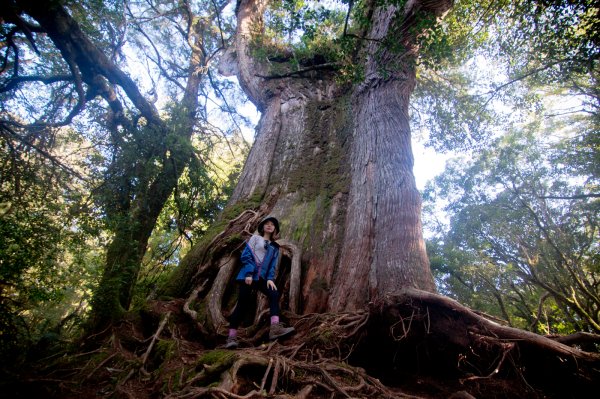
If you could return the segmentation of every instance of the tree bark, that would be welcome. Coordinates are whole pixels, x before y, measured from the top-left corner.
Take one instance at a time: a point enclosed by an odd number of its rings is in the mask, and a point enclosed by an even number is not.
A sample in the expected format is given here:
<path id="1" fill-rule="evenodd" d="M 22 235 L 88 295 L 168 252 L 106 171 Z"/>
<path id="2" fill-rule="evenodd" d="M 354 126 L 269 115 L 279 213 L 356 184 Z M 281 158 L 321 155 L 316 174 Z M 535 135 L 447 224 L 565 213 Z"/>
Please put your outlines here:
<path id="1" fill-rule="evenodd" d="M 362 308 L 367 300 L 372 301 L 403 288 L 411 287 L 431 291 L 435 290 L 423 239 L 420 216 L 421 202 L 412 170 L 414 164 L 412 152 L 408 110 L 410 97 L 415 85 L 414 52 L 410 37 L 399 37 L 406 50 L 399 54 L 388 50 L 381 42 L 389 35 L 393 34 L 393 26 L 403 23 L 407 15 L 394 7 L 385 7 L 374 10 L 371 29 L 367 34 L 371 40 L 366 44 L 365 80 L 353 90 L 354 139 L 351 152 L 351 171 L 350 196 L 345 227 L 345 239 L 340 262 L 340 270 L 331 295 L 329 307 L 337 311 Z M 396 67 L 386 71 L 386 65 L 391 65 Z"/>

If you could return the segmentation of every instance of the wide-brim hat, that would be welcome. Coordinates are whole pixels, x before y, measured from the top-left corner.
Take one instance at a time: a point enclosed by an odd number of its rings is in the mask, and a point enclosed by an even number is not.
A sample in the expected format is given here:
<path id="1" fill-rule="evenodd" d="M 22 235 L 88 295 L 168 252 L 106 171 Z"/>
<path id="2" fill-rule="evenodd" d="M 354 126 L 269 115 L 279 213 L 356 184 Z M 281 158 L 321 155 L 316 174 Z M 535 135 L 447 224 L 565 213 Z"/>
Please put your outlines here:
<path id="1" fill-rule="evenodd" d="M 273 216 L 269 215 L 262 219 L 258 226 L 258 231 L 260 235 L 264 234 L 264 225 L 267 221 L 271 221 L 274 224 L 275 228 L 275 234 L 279 234 L 279 223 L 277 219 Z"/>

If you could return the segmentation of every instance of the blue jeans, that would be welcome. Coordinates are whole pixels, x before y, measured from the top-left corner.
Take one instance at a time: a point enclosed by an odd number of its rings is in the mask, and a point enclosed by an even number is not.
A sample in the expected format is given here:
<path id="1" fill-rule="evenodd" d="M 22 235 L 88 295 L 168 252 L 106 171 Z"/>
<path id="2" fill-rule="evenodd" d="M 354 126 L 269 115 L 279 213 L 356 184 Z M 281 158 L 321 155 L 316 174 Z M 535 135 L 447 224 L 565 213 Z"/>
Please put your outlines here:
<path id="1" fill-rule="evenodd" d="M 269 301 L 270 311 L 270 316 L 279 316 L 280 311 L 279 306 L 279 291 L 267 288 L 266 280 L 260 278 L 258 281 L 254 280 L 251 285 L 246 284 L 243 279 L 239 281 L 239 291 L 238 300 L 234 310 L 230 317 L 230 324 L 229 328 L 234 329 L 238 328 L 241 320 L 247 310 L 250 300 L 252 300 L 252 290 L 257 289 L 261 292 L 266 295 Z"/>

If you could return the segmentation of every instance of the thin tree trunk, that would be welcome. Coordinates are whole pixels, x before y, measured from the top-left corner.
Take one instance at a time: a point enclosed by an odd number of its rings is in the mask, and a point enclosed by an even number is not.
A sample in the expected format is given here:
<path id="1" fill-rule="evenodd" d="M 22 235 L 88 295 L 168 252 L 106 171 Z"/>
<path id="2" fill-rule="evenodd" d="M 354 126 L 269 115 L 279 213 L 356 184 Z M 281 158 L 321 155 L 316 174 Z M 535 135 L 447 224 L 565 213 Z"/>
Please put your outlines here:
<path id="1" fill-rule="evenodd" d="M 193 46 L 191 55 L 186 89 L 184 94 L 181 126 L 176 132 L 176 136 L 182 141 L 170 145 L 166 144 L 162 149 L 162 168 L 152 181 L 140 187 L 127 213 L 122 215 L 124 222 L 120 224 L 108 248 L 106 266 L 98 289 L 92 302 L 94 311 L 92 322 L 93 329 L 98 329 L 111 322 L 119 319 L 124 311 L 129 308 L 133 296 L 133 292 L 150 236 L 164 205 L 175 188 L 182 173 L 193 155 L 189 149 L 198 102 L 198 90 L 202 76 L 196 72 L 205 62 L 200 46 Z M 149 164 L 150 160 L 144 160 L 141 164 Z M 162 125 L 162 131 L 167 131 L 166 126 Z M 194 41 L 201 40 L 195 36 Z"/>

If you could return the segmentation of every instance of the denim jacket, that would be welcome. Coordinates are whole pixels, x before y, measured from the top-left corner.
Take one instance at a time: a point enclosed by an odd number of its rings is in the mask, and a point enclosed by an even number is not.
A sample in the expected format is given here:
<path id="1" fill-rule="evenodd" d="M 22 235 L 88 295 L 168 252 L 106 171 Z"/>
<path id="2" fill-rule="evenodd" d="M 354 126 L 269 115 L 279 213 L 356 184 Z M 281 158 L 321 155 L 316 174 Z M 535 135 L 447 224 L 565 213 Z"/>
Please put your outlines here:
<path id="1" fill-rule="evenodd" d="M 274 280 L 279 253 L 279 245 L 275 242 L 269 242 L 265 256 L 261 264 L 258 264 L 251 248 L 247 242 L 241 256 L 241 260 L 242 266 L 235 280 L 243 280 L 250 275 L 255 281 L 261 278 L 265 280 Z"/>

